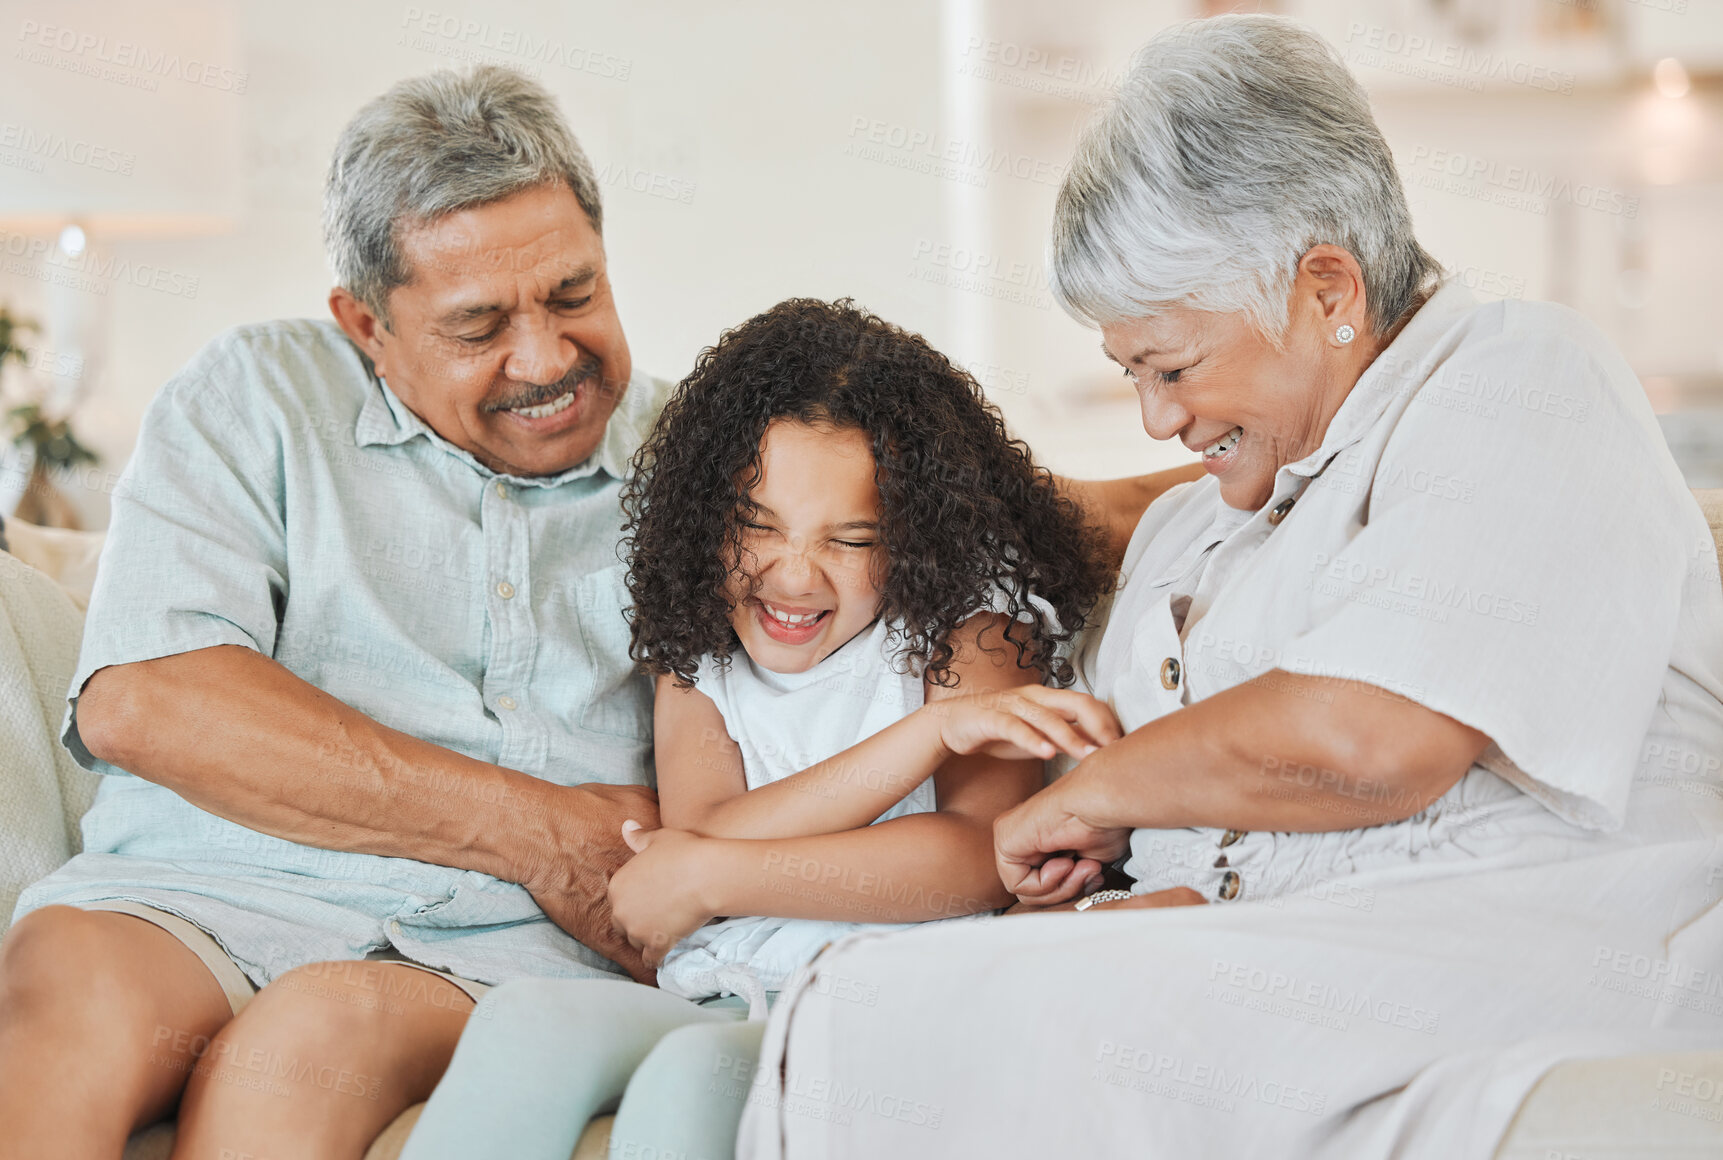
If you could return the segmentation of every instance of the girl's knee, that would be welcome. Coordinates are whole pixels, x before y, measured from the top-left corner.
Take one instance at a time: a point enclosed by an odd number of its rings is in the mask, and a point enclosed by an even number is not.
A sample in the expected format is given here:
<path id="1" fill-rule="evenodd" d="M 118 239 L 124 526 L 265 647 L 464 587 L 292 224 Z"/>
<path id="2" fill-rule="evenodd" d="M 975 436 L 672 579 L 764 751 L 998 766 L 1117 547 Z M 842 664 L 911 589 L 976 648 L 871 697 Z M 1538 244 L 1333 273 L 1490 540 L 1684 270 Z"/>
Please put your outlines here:
<path id="1" fill-rule="evenodd" d="M 630 1092 L 634 1092 L 634 1084 L 686 1088 L 750 1083 L 765 1024 L 736 1021 L 693 1024 L 675 1029 L 662 1037 L 637 1070 Z"/>

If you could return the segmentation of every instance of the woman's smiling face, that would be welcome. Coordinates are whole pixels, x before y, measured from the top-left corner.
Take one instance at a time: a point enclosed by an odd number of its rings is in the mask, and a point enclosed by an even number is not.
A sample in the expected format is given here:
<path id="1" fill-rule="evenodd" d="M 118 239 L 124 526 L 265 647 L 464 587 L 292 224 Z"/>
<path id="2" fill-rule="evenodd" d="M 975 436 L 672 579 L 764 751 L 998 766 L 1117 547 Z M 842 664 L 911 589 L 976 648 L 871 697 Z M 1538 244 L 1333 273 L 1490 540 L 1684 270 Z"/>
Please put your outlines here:
<path id="1" fill-rule="evenodd" d="M 760 476 L 748 493 L 757 511 L 742 529 L 742 555 L 730 569 L 731 622 L 752 661 L 773 672 L 805 672 L 867 628 L 878 614 L 885 559 L 880 540 L 880 502 L 870 441 L 862 430 L 781 419 L 770 423 L 760 445 Z"/>
<path id="2" fill-rule="evenodd" d="M 1241 313 L 1218 313 L 1173 306 L 1148 317 L 1103 324 L 1103 353 L 1121 366 L 1139 394 L 1144 430 L 1157 441 L 1178 437 L 1218 479 L 1223 503 L 1240 510 L 1257 510 L 1270 500 L 1277 470 L 1316 451 L 1347 393 L 1384 344 L 1371 337 L 1365 319 L 1361 274 L 1351 256 L 1333 246 L 1318 246 L 1301 261 L 1290 302 L 1287 332 L 1277 346 Z M 1333 340 L 1340 323 L 1351 323 L 1358 339 L 1346 345 Z"/>

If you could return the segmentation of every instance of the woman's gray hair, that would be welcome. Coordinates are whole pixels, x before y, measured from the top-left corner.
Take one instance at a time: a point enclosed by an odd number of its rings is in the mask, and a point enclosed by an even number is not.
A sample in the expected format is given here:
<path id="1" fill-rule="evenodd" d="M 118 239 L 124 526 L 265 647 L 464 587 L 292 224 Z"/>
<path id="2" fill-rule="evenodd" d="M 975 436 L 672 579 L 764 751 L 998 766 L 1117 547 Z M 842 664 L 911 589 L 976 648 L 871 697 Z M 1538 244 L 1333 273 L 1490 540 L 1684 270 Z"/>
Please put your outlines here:
<path id="1" fill-rule="evenodd" d="M 323 230 L 326 251 L 336 280 L 388 325 L 388 293 L 413 277 L 398 245 L 400 231 L 467 208 L 494 202 L 531 188 L 561 182 L 571 189 L 595 231 L 603 232 L 599 186 L 592 167 L 546 89 L 515 70 L 483 64 L 465 72 L 442 71 L 402 81 L 363 107 L 348 124 L 337 141 L 324 189 Z"/>
<path id="2" fill-rule="evenodd" d="M 1247 314 L 1259 331 L 1276 341 L 1284 335 L 1290 291 L 1299 259 L 1313 246 L 1328 242 L 1350 251 L 1362 268 L 1372 326 L 1378 334 L 1388 330 L 1440 273 L 1440 266 L 1416 241 L 1400 177 L 1362 89 L 1333 48 L 1309 29 L 1281 16 L 1236 15 L 1182 23 L 1160 33 L 1137 52 L 1118 95 L 1084 134 L 1057 196 L 1050 259 L 1052 289 L 1069 313 L 1102 324 L 1148 315 L 1171 306 Z"/>

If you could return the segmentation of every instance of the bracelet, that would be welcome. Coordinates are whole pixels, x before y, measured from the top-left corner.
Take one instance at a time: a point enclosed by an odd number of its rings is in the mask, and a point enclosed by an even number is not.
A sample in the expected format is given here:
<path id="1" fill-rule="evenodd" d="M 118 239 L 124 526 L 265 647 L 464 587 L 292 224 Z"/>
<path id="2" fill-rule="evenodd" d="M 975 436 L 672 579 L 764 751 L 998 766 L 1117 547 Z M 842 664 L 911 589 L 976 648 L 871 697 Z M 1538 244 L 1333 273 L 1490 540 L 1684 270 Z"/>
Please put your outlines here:
<path id="1" fill-rule="evenodd" d="M 1076 911 L 1084 911 L 1098 903 L 1121 901 L 1130 899 L 1135 896 L 1129 890 L 1115 889 L 1104 889 L 1086 896 L 1078 901 L 1075 906 Z"/>

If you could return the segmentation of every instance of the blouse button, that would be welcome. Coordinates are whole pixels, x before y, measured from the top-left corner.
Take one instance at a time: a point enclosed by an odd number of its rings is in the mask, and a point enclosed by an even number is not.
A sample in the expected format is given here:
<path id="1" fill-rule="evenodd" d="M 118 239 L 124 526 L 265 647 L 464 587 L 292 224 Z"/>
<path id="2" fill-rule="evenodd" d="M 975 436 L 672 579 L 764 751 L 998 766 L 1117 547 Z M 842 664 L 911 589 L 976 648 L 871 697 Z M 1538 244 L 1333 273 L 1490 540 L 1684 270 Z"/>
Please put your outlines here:
<path id="1" fill-rule="evenodd" d="M 513 585 L 506 580 L 498 582 L 495 589 L 499 597 L 505 600 L 512 599 L 516 591 Z"/>
<path id="2" fill-rule="evenodd" d="M 1181 667 L 1179 661 L 1175 658 L 1169 657 L 1163 661 L 1160 671 L 1160 680 L 1164 688 L 1168 690 L 1176 690 L 1180 682 Z"/>
<path id="3" fill-rule="evenodd" d="M 1295 498 L 1289 497 L 1275 506 L 1268 514 L 1267 521 L 1271 527 L 1278 526 L 1293 507 L 1296 502 Z"/>
<path id="4" fill-rule="evenodd" d="M 1218 892 L 1218 897 L 1222 900 L 1229 901 L 1236 898 L 1240 890 L 1241 882 L 1239 874 L 1234 870 L 1229 869 L 1222 879 Z"/>
<path id="5" fill-rule="evenodd" d="M 1230 829 L 1225 832 L 1218 845 L 1222 848 L 1228 847 L 1234 844 L 1244 836 L 1246 832 L 1234 829 Z"/>

